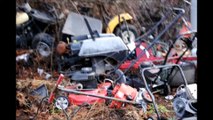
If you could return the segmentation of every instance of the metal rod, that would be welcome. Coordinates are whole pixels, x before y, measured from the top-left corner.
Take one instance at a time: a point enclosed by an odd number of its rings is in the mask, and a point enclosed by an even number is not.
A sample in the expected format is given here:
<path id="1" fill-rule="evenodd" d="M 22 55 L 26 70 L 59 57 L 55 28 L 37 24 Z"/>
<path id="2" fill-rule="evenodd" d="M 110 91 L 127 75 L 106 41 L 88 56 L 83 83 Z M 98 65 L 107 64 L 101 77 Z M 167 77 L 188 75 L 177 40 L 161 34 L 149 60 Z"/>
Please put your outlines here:
<path id="1" fill-rule="evenodd" d="M 197 60 L 197 57 L 182 57 L 183 60 Z M 153 62 L 163 62 L 165 60 L 162 58 L 154 60 L 150 60 Z M 169 57 L 167 60 L 167 61 L 176 60 L 180 57 Z M 163 65 L 165 65 L 164 63 Z"/>
<path id="2" fill-rule="evenodd" d="M 119 99 L 111 97 L 98 95 L 86 93 L 84 92 L 74 90 L 65 88 L 62 88 L 58 87 L 58 89 L 60 89 L 62 91 L 70 93 L 79 94 L 93 97 L 97 97 L 100 98 L 113 100 L 126 103 L 135 104 L 140 104 L 133 101 Z"/>
<path id="3" fill-rule="evenodd" d="M 148 31 L 143 35 L 137 38 L 135 41 L 137 41 L 141 39 L 145 39 L 145 37 L 149 36 L 158 26 L 170 16 L 171 13 L 172 15 L 172 12 L 168 12 L 170 13 L 166 14 L 166 16 L 165 16 L 158 22 L 157 23 L 156 25 L 155 25 Z"/>
<path id="4" fill-rule="evenodd" d="M 143 68 L 142 70 L 142 75 L 143 81 L 145 85 L 145 87 L 147 91 L 151 97 L 154 107 L 155 110 L 157 115 L 158 119 L 160 119 L 160 114 L 157 107 L 154 96 L 148 87 L 148 85 L 145 78 L 144 73 L 145 70 L 148 70 L 146 69 L 144 70 Z"/>

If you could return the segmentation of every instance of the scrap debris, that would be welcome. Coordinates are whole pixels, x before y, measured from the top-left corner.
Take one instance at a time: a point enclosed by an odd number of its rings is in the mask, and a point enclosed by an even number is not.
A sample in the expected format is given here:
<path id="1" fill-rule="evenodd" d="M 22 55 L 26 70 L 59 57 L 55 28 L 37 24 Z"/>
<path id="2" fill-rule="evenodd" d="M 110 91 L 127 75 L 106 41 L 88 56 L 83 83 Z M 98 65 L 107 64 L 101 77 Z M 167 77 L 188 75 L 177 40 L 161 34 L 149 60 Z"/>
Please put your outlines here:
<path id="1" fill-rule="evenodd" d="M 167 4 L 163 1 L 152 1 L 146 0 L 130 2 L 126 0 L 106 1 L 101 0 L 93 1 L 78 0 L 70 1 L 39 1 L 36 2 L 32 1 L 16 1 L 21 5 L 17 7 L 16 27 L 17 31 L 16 38 L 16 109 L 16 120 L 62 120 L 66 119 L 79 120 L 97 120 L 101 119 L 108 120 L 132 120 L 177 119 L 182 119 L 188 117 L 186 113 L 190 112 L 190 117 L 196 118 L 197 114 L 197 87 L 196 83 L 197 49 L 197 42 L 196 33 L 190 29 L 191 25 L 188 19 L 190 11 L 189 1 L 172 1 Z M 178 66 L 179 70 L 173 66 Z M 34 25 L 29 21 L 33 21 Z M 40 26 L 41 22 L 44 26 Z"/>

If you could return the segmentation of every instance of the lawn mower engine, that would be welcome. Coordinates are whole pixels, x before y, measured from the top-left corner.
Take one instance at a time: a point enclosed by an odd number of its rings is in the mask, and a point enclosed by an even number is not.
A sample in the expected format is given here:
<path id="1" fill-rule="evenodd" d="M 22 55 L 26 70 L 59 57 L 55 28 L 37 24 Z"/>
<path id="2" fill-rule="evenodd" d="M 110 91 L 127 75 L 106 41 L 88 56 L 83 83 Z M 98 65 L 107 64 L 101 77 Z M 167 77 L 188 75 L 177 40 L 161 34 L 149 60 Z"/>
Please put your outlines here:
<path id="1" fill-rule="evenodd" d="M 152 69 L 144 71 L 144 75 L 146 80 L 149 85 L 150 89 L 154 92 L 160 92 L 160 94 L 164 95 L 168 95 L 170 92 L 170 87 L 167 82 L 166 78 L 160 74 L 158 73 L 160 73 L 160 69 L 156 67 L 155 66 L 151 61 L 146 61 L 140 64 L 140 69 L 142 70 L 149 67 L 153 67 Z M 145 86 L 144 82 L 139 83 L 143 85 L 141 86 Z M 164 71 L 163 68 L 162 70 Z"/>
<path id="2" fill-rule="evenodd" d="M 112 92 L 112 95 L 116 98 L 126 100 L 135 100 L 137 96 L 138 93 L 136 89 L 124 84 L 120 84 L 122 85 L 116 85 Z M 116 101 L 112 101 L 110 105 L 111 108 L 118 108 L 122 107 L 123 103 L 121 102 Z"/>
<path id="3" fill-rule="evenodd" d="M 112 94 L 114 97 L 115 98 L 123 100 L 127 100 L 136 102 L 137 103 L 145 109 L 143 110 L 146 110 L 146 106 L 147 104 L 145 103 L 149 102 L 148 103 L 152 102 L 152 100 L 148 93 L 144 88 L 140 88 L 139 92 L 138 90 L 128 85 L 126 85 L 123 83 L 121 84 L 117 84 L 114 88 L 112 92 Z M 116 101 L 112 101 L 109 106 L 109 107 L 114 108 L 120 108 L 125 105 L 123 102 Z"/>
<path id="4" fill-rule="evenodd" d="M 184 120 L 184 119 L 195 120 L 197 119 L 197 84 L 189 84 L 191 85 L 182 86 L 184 85 L 179 86 L 179 88 L 177 90 L 175 97 L 173 101 L 173 107 L 177 117 Z"/>
<path id="5" fill-rule="evenodd" d="M 84 67 L 79 71 L 74 72 L 71 78 L 71 82 L 72 84 L 76 84 L 77 86 L 76 90 L 77 89 L 96 89 L 97 87 L 97 80 L 95 76 L 95 72 L 93 71 L 91 67 Z"/>

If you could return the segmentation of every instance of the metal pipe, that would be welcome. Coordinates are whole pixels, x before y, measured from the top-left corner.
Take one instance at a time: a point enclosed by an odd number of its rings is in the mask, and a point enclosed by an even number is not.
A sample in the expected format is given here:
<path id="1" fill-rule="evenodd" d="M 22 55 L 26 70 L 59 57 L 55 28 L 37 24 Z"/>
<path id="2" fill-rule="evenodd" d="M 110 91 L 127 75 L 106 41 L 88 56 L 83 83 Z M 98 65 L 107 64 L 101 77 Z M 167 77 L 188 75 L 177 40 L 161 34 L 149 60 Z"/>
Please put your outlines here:
<path id="1" fill-rule="evenodd" d="M 140 104 L 133 101 L 119 99 L 111 97 L 98 95 L 92 94 L 87 93 L 83 92 L 70 89 L 59 87 L 58 88 L 59 90 L 70 93 L 79 94 L 93 97 L 96 97 L 100 98 L 113 100 L 126 103 L 135 104 Z"/>
<path id="2" fill-rule="evenodd" d="M 144 39 L 152 33 L 159 25 L 169 17 L 172 13 L 172 12 L 167 13 L 169 14 L 165 14 L 167 15 L 162 18 L 161 19 L 158 23 L 157 21 L 157 24 L 152 27 L 152 28 L 143 35 L 137 38 L 135 41 L 137 41 L 141 39 Z"/>
<path id="3" fill-rule="evenodd" d="M 182 57 L 183 60 L 197 60 L 197 57 Z M 150 60 L 153 62 L 163 62 L 164 60 L 164 58 L 160 58 L 155 60 Z M 176 60 L 179 58 L 178 56 L 176 57 L 169 57 L 167 60 L 167 61 Z M 164 63 L 163 65 L 165 65 Z"/>
<path id="4" fill-rule="evenodd" d="M 146 69 L 142 69 L 142 75 L 143 81 L 145 85 L 145 87 L 147 91 L 151 97 L 154 107 L 155 110 L 157 115 L 158 119 L 160 119 L 160 113 L 159 112 L 156 104 L 154 95 L 152 93 L 148 87 L 148 85 L 145 78 L 144 73 L 145 70 L 148 70 Z"/>

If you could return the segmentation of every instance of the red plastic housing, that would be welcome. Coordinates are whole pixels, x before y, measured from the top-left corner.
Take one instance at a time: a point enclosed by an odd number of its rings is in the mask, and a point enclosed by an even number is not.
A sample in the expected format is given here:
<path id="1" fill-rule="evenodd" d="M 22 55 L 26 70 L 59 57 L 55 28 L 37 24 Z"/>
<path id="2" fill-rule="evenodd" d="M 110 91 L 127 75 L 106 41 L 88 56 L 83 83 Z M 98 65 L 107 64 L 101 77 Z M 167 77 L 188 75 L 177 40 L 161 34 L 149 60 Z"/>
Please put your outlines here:
<path id="1" fill-rule="evenodd" d="M 106 100 L 101 98 L 88 96 L 84 95 L 70 94 L 69 93 L 68 98 L 70 103 L 74 105 L 82 105 L 84 103 L 93 104 L 97 102 L 98 103 L 104 103 L 105 101 Z M 81 91 L 83 92 L 91 94 L 99 95 L 103 96 L 107 96 L 107 90 L 111 85 L 111 83 L 107 82 L 105 83 L 99 84 L 97 89 L 93 90 Z"/>
<path id="2" fill-rule="evenodd" d="M 149 55 L 148 57 L 145 53 L 138 61 L 135 62 L 135 63 L 132 68 L 134 69 L 132 70 L 136 70 L 138 69 L 140 64 L 145 61 L 151 61 L 155 64 L 157 64 L 161 63 L 166 59 L 163 57 L 156 57 L 152 54 L 152 50 L 151 49 L 148 51 Z M 119 68 L 120 69 L 123 71 L 129 67 L 132 62 L 131 60 L 128 60 L 124 62 Z M 176 57 L 169 57 L 167 62 L 176 63 L 176 62 L 179 57 L 178 56 Z M 197 57 L 183 57 L 182 60 L 193 61 L 193 60 L 197 60 Z M 139 57 L 139 55 L 143 50 L 140 48 L 136 48 L 136 56 Z M 145 43 L 140 44 L 145 48 L 147 47 L 147 44 Z"/>
<path id="3" fill-rule="evenodd" d="M 122 83 L 121 85 L 116 85 L 112 92 L 112 93 L 114 96 L 114 98 L 123 99 L 121 100 L 126 100 L 128 99 L 133 101 L 135 100 L 138 93 L 136 89 L 131 87 L 131 86 L 126 85 Z M 123 104 L 122 102 L 114 101 L 112 101 L 110 105 L 111 108 L 121 108 Z"/>

